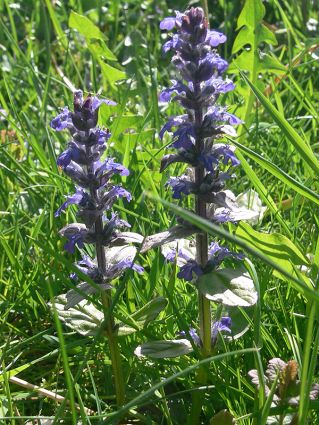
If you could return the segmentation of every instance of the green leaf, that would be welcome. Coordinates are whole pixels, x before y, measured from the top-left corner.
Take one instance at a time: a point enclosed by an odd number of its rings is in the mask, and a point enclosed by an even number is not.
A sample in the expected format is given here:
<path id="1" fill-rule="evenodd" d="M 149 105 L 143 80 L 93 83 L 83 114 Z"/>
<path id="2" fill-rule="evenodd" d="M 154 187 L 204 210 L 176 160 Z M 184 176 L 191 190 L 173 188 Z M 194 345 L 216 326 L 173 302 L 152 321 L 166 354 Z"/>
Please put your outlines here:
<path id="1" fill-rule="evenodd" d="M 111 66 L 100 60 L 99 62 L 101 67 L 102 73 L 105 79 L 112 85 L 117 81 L 127 78 L 125 72 Z"/>
<path id="2" fill-rule="evenodd" d="M 232 53 L 235 57 L 229 68 L 229 72 L 234 73 L 238 73 L 240 69 L 245 70 L 249 75 L 250 80 L 256 84 L 258 82 L 263 86 L 263 82 L 258 77 L 261 73 L 266 72 L 285 73 L 287 70 L 274 55 L 270 56 L 264 51 L 260 52 L 260 44 L 266 44 L 277 45 L 276 36 L 263 24 L 263 18 L 265 14 L 265 9 L 262 0 L 246 0 L 241 13 L 238 19 L 237 26 L 239 32 L 234 42 Z M 249 90 L 240 83 L 237 86 L 245 100 L 242 106 L 237 109 L 237 113 L 243 120 L 248 128 L 253 119 L 252 109 L 253 105 L 253 98 L 249 94 Z M 249 44 L 249 49 L 246 48 Z"/>
<path id="3" fill-rule="evenodd" d="M 236 236 L 238 236 L 255 249 L 266 255 L 282 267 L 288 270 L 292 269 L 291 265 L 309 265 L 309 261 L 307 259 L 294 244 L 290 239 L 278 233 L 267 234 L 265 233 L 259 232 L 253 229 L 246 223 L 240 222 L 236 230 Z"/>
<path id="4" fill-rule="evenodd" d="M 55 309 L 57 313 L 60 320 L 68 327 L 75 331 L 84 336 L 97 335 L 99 331 L 104 318 L 104 314 L 96 308 L 93 304 L 89 303 L 85 300 L 79 302 L 76 306 L 66 310 L 65 308 L 67 304 L 67 298 L 65 294 L 63 294 L 55 298 L 53 303 L 48 305 L 52 308 L 50 309 Z"/>
<path id="5" fill-rule="evenodd" d="M 228 315 L 231 319 L 232 323 L 231 328 L 231 335 L 225 334 L 223 339 L 237 339 L 244 335 L 248 331 L 250 327 L 251 322 L 251 318 L 253 317 L 255 306 L 247 307 L 243 309 L 238 307 L 232 307 L 228 306 L 223 308 L 223 316 Z"/>
<path id="6" fill-rule="evenodd" d="M 246 1 L 237 22 L 237 29 L 239 32 L 233 44 L 232 53 L 239 53 L 233 62 L 231 69 L 232 72 L 236 72 L 236 67 L 247 70 L 250 74 L 250 78 L 254 81 L 257 71 L 273 71 L 267 68 L 267 64 L 264 62 L 265 55 L 259 56 L 258 48 L 261 43 L 267 43 L 275 46 L 277 42 L 275 35 L 264 25 L 262 21 L 265 14 L 265 8 L 261 0 L 246 0 Z M 279 70 L 286 72 L 286 68 L 277 60 L 275 58 L 272 60 L 277 62 L 277 66 Z M 249 50 L 245 49 L 248 44 L 251 48 Z"/>
<path id="7" fill-rule="evenodd" d="M 208 299 L 214 302 L 229 306 L 249 307 L 253 305 L 257 302 L 257 293 L 252 280 L 247 272 L 241 268 L 237 269 L 226 268 L 221 270 L 211 272 L 203 275 L 198 279 L 197 284 L 199 291 Z"/>
<path id="8" fill-rule="evenodd" d="M 110 130 L 112 134 L 112 138 L 115 139 L 122 133 L 126 130 L 131 129 L 137 130 L 139 128 L 143 121 L 144 117 L 141 115 L 122 115 L 115 119 L 110 128 Z"/>
<path id="9" fill-rule="evenodd" d="M 85 37 L 87 42 L 92 44 L 92 48 L 94 49 L 94 45 L 98 39 L 99 42 L 95 48 L 99 46 L 101 50 L 97 51 L 100 55 L 102 55 L 108 60 L 113 61 L 117 61 L 117 59 L 105 43 L 105 38 L 104 34 L 100 30 L 91 20 L 84 16 L 74 12 L 72 10 L 69 19 L 69 27 L 75 29 L 82 35 Z"/>
<path id="10" fill-rule="evenodd" d="M 23 365 L 13 369 L 5 371 L 5 375 L 2 371 L 0 374 L 0 382 L 3 382 L 5 378 L 5 376 L 6 374 L 6 379 L 8 379 L 11 377 L 16 375 L 24 370 L 28 368 L 33 364 L 31 363 L 27 363 Z"/>
<path id="11" fill-rule="evenodd" d="M 319 163 L 308 143 L 300 137 L 298 133 L 294 129 L 288 122 L 284 116 L 280 113 L 254 84 L 246 77 L 244 73 L 240 73 L 242 77 L 250 87 L 254 94 L 282 131 L 283 133 L 292 144 L 298 152 L 300 156 L 309 166 L 316 174 L 319 174 Z"/>
<path id="12" fill-rule="evenodd" d="M 168 301 L 163 297 L 157 297 L 149 302 L 144 306 L 140 309 L 132 314 L 131 317 L 135 320 L 139 322 L 147 323 L 156 319 L 160 312 L 164 310 L 166 308 Z"/>
<path id="13" fill-rule="evenodd" d="M 181 339 L 179 340 L 164 340 L 149 342 L 141 345 L 136 348 L 134 352 L 138 357 L 142 357 L 163 358 L 177 357 L 183 355 L 188 354 L 193 351 L 191 343 L 186 339 Z"/>
<path id="14" fill-rule="evenodd" d="M 139 310 L 133 313 L 130 317 L 132 321 L 132 325 L 130 327 L 130 320 L 125 323 L 120 323 L 118 327 L 118 335 L 123 336 L 128 335 L 137 331 L 141 329 L 145 326 L 151 321 L 155 320 L 162 310 L 164 310 L 167 305 L 167 300 L 163 297 L 157 297 L 149 302 Z"/>
<path id="15" fill-rule="evenodd" d="M 296 180 L 283 171 L 278 167 L 260 155 L 253 151 L 236 141 L 232 140 L 232 143 L 240 149 L 240 151 L 244 152 L 261 166 L 284 183 L 300 194 L 319 205 L 319 195 Z"/>

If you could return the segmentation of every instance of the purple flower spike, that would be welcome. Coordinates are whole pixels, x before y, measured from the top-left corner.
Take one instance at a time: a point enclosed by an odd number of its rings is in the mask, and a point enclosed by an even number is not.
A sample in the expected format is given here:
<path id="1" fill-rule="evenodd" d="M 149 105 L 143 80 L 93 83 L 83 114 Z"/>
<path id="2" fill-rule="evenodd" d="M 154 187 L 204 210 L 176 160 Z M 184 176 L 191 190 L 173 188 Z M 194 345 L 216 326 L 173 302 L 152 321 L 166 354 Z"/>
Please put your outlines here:
<path id="1" fill-rule="evenodd" d="M 139 240 L 135 233 L 133 238 L 129 232 L 122 232 L 118 229 L 131 226 L 126 221 L 121 219 L 113 212 L 110 219 L 104 216 L 105 211 L 110 210 L 115 202 L 120 198 L 126 198 L 127 201 L 131 201 L 132 197 L 130 193 L 120 185 L 115 185 L 110 181 L 113 175 L 128 176 L 130 171 L 121 164 L 116 162 L 111 158 L 100 160 L 106 149 L 106 142 L 112 136 L 108 129 L 103 129 L 97 126 L 99 109 L 102 104 L 117 105 L 112 101 L 92 96 L 83 97 L 83 93 L 80 89 L 74 92 L 73 113 L 66 107 L 51 123 L 51 127 L 58 131 L 65 129 L 70 131 L 72 138 L 68 144 L 67 149 L 58 156 L 57 164 L 73 181 L 77 186 L 75 193 L 67 197 L 66 201 L 56 210 L 55 217 L 59 216 L 71 204 L 79 206 L 77 217 L 84 222 L 66 225 L 59 233 L 68 240 L 64 247 L 69 253 L 73 254 L 76 248 L 83 249 L 85 244 L 95 244 L 97 257 L 94 261 L 85 256 L 77 264 L 78 270 L 90 277 L 102 289 L 111 288 L 104 282 L 118 277 L 128 267 L 140 273 L 143 271 L 143 267 L 133 262 L 132 258 L 137 249 L 127 245 Z M 93 289 L 81 281 L 78 288 L 91 294 Z M 72 306 L 81 301 L 82 297 L 75 297 L 70 295 L 72 299 L 67 305 Z M 123 244 L 127 248 L 128 257 L 123 259 Z M 117 248 L 122 252 L 122 258 L 118 253 Z M 77 276 L 73 272 L 72 277 L 78 280 Z M 103 257 L 108 258 L 106 262 L 102 261 Z M 105 251 L 107 246 L 110 251 Z"/>

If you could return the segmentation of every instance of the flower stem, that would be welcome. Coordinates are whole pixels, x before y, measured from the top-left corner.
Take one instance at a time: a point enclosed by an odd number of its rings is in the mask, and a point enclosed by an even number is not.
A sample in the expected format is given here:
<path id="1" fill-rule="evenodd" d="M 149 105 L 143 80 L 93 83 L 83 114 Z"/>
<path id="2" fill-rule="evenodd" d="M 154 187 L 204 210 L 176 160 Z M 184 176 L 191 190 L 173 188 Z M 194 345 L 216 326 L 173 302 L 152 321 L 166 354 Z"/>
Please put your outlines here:
<path id="1" fill-rule="evenodd" d="M 202 348 L 201 353 L 203 358 L 208 357 L 211 352 L 211 318 L 210 301 L 205 298 L 200 292 L 198 292 L 199 308 L 199 331 L 202 344 Z M 196 235 L 196 259 L 197 263 L 204 267 L 208 260 L 208 237 L 207 233 L 201 233 Z M 190 418 L 190 423 L 195 424 L 199 423 L 202 408 L 204 393 L 202 392 L 195 392 L 193 395 L 193 400 Z M 206 203 L 197 196 L 195 198 L 195 211 L 197 215 L 203 218 L 206 218 Z M 207 366 L 203 366 L 198 369 L 196 380 L 201 385 L 206 385 L 208 378 Z M 197 166 L 195 169 L 195 184 L 199 186 L 205 177 L 205 171 L 203 166 Z M 200 104 L 196 110 L 195 108 L 195 125 L 197 129 L 200 129 L 203 119 L 203 111 Z M 198 153 L 203 152 L 203 146 L 204 142 L 202 138 L 197 135 L 195 143 L 195 147 Z M 195 96 L 200 94 L 200 84 L 194 84 L 194 92 Z"/>
<path id="2" fill-rule="evenodd" d="M 211 324 L 210 301 L 206 299 L 201 293 L 198 294 L 199 300 L 199 316 L 200 336 L 203 344 L 202 355 L 205 357 L 209 356 L 211 349 Z M 197 263 L 204 267 L 208 260 L 208 237 L 207 233 L 200 233 L 196 235 L 196 259 Z M 199 217 L 206 218 L 206 202 L 201 200 L 197 194 L 195 200 L 195 212 Z M 195 125 L 197 129 L 200 129 L 203 121 L 203 109 L 199 102 L 197 110 L 195 108 Z M 205 176 L 205 170 L 203 166 L 197 166 L 195 169 L 195 185 L 199 186 L 202 182 Z M 204 139 L 198 135 L 196 136 L 195 145 L 196 151 L 199 153 L 203 151 Z M 195 97 L 200 95 L 200 83 L 194 83 L 194 93 Z"/>
<path id="3" fill-rule="evenodd" d="M 117 336 L 114 330 L 114 319 L 112 314 L 110 314 L 111 302 L 111 290 L 102 291 L 102 303 L 104 308 L 104 312 L 106 333 L 108 338 L 111 361 L 113 372 L 116 396 L 117 404 L 119 406 L 123 405 L 125 400 L 125 386 L 121 359 Z M 103 227 L 102 218 L 99 216 L 95 223 L 96 243 L 96 251 L 98 267 L 104 275 L 106 271 L 105 251 L 100 239 L 102 234 Z"/>

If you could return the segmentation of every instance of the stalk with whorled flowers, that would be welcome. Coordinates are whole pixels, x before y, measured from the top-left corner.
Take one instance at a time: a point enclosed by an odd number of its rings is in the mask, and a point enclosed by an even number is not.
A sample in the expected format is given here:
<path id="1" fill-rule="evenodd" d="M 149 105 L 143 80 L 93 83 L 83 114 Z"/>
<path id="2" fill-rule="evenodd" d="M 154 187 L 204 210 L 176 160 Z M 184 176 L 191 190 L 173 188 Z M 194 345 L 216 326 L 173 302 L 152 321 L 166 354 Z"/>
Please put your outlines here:
<path id="1" fill-rule="evenodd" d="M 119 198 L 125 198 L 130 202 L 131 194 L 120 185 L 113 184 L 110 179 L 115 173 L 125 177 L 130 173 L 124 166 L 115 162 L 112 158 L 100 159 L 106 148 L 106 142 L 111 135 L 109 131 L 97 126 L 99 106 L 103 103 L 114 106 L 114 102 L 106 100 L 101 101 L 96 96 L 89 96 L 84 99 L 81 91 L 75 91 L 74 96 L 74 112 L 65 107 L 62 113 L 52 120 L 51 127 L 58 131 L 66 129 L 70 131 L 71 139 L 66 150 L 58 158 L 57 163 L 74 182 L 76 186 L 76 192 L 68 197 L 61 207 L 55 212 L 57 217 L 71 204 L 75 204 L 79 207 L 77 216 L 84 222 L 70 224 L 64 227 L 60 232 L 67 240 L 64 248 L 70 253 L 74 253 L 76 245 L 82 251 L 85 244 L 91 244 L 95 246 L 96 258 L 92 260 L 82 252 L 82 260 L 77 263 L 77 268 L 94 282 L 94 286 L 84 282 L 80 282 L 75 289 L 70 290 L 65 297 L 64 310 L 72 309 L 78 304 L 89 294 L 100 292 L 104 309 L 105 331 L 108 338 L 111 361 L 113 369 L 116 394 L 118 406 L 123 403 L 125 395 L 124 380 L 116 327 L 111 312 L 111 282 L 118 277 L 128 267 L 140 272 L 144 269 L 133 262 L 137 249 L 127 244 L 137 240 L 139 235 L 122 232 L 118 229 L 130 226 L 127 222 L 119 218 L 117 214 L 108 215 L 115 201 Z M 99 321 L 99 312 L 91 306 L 93 310 Z M 76 274 L 72 274 L 70 278 L 78 280 Z M 61 318 L 65 317 L 65 313 L 61 312 Z"/>
<path id="2" fill-rule="evenodd" d="M 196 215 L 217 224 L 252 218 L 255 213 L 237 206 L 235 194 L 226 189 L 226 183 L 234 177 L 234 168 L 240 164 L 234 153 L 234 148 L 227 143 L 215 143 L 221 137 L 237 135 L 233 126 L 241 123 L 240 119 L 228 112 L 226 107 L 218 104 L 219 96 L 234 89 L 234 84 L 229 80 L 222 77 L 228 66 L 227 62 L 219 56 L 215 48 L 226 41 L 226 36 L 217 31 L 209 30 L 202 8 L 191 8 L 184 13 L 176 12 L 176 17 L 165 18 L 160 25 L 161 30 L 176 30 L 176 32 L 163 46 L 164 53 L 174 51 L 172 62 L 179 74 L 176 80 L 172 80 L 172 85 L 161 92 L 159 99 L 163 103 L 172 100 L 180 104 L 185 110 L 184 114 L 171 117 L 159 133 L 161 140 L 166 132 L 173 132 L 170 147 L 178 150 L 163 156 L 161 164 L 161 172 L 174 163 L 184 163 L 190 166 L 183 175 L 169 178 L 167 185 L 171 187 L 174 200 L 190 195 L 194 196 L 194 208 Z M 221 267 L 222 263 L 243 261 L 243 255 L 232 252 L 215 241 L 209 242 L 207 233 L 203 232 L 194 225 L 178 218 L 178 224 L 164 232 L 147 237 L 142 248 L 142 252 L 160 245 L 167 261 L 176 262 L 180 269 L 178 276 L 194 284 L 198 291 L 199 307 L 199 336 L 194 328 L 178 333 L 189 338 L 182 341 L 174 340 L 144 344 L 136 350 L 136 354 L 150 353 L 154 356 L 160 356 L 155 350 L 161 345 L 166 349 L 165 354 L 171 356 L 189 353 L 196 344 L 204 357 L 209 356 L 216 345 L 218 332 L 231 332 L 231 318 L 227 307 L 252 305 L 257 301 L 253 283 L 243 268 L 236 265 L 231 268 Z M 218 312 L 212 324 L 210 304 L 211 300 L 221 305 L 220 312 L 226 307 L 227 315 L 222 318 Z M 191 418 L 195 424 L 199 418 L 201 407 L 201 400 L 195 394 Z M 198 381 L 204 385 L 207 380 L 207 369 L 199 368 Z M 243 287 L 249 301 L 240 298 Z M 195 241 L 184 238 L 196 233 Z M 190 337 L 192 341 L 192 348 L 188 345 Z"/>
<path id="3" fill-rule="evenodd" d="M 172 86 L 161 93 L 160 100 L 165 102 L 170 100 L 171 96 L 175 93 L 173 100 L 179 102 L 186 110 L 186 114 L 168 119 L 159 136 L 163 137 L 165 131 L 170 131 L 174 126 L 173 141 L 171 146 L 178 149 L 178 153 L 166 155 L 162 161 L 162 171 L 171 163 L 178 162 L 184 162 L 193 166 L 192 175 L 170 178 L 167 183 L 173 188 L 173 198 L 180 198 L 182 194 L 195 194 L 195 211 L 200 217 L 207 218 L 207 203 L 223 207 L 227 207 L 224 197 L 220 195 L 225 186 L 225 181 L 231 177 L 230 170 L 222 172 L 218 169 L 220 158 L 223 158 L 223 163 L 233 166 L 240 164 L 229 145 L 214 145 L 214 140 L 224 134 L 233 133 L 230 125 L 239 124 L 241 120 L 227 112 L 225 107 L 216 106 L 219 95 L 228 92 L 234 88 L 233 82 L 221 78 L 228 66 L 227 62 L 218 55 L 215 48 L 227 39 L 224 35 L 216 31 L 208 30 L 207 21 L 201 8 L 192 8 L 183 14 L 176 12 L 176 17 L 170 17 L 163 20 L 160 25 L 161 29 L 166 30 L 177 28 L 177 33 L 163 47 L 164 52 L 172 50 L 175 54 L 172 60 L 182 79 L 173 82 Z M 199 305 L 200 333 L 204 354 L 208 355 L 211 351 L 211 322 L 210 301 L 199 293 Z M 188 263 L 188 267 L 191 271 L 190 277 L 201 274 L 209 262 L 208 237 L 206 233 L 196 233 L 196 260 Z M 229 215 L 227 210 L 222 210 L 217 217 L 213 217 L 214 221 L 224 222 L 228 220 Z"/>

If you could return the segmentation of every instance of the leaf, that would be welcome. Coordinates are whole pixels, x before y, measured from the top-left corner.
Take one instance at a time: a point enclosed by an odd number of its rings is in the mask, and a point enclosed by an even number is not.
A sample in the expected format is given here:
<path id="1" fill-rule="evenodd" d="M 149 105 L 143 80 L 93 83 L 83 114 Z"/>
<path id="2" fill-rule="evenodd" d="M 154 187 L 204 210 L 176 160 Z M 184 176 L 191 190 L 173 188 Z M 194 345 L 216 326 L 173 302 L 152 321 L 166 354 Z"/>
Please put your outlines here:
<path id="1" fill-rule="evenodd" d="M 111 51 L 105 44 L 105 36 L 95 24 L 88 18 L 73 11 L 72 10 L 69 19 L 69 27 L 77 30 L 80 34 L 84 36 L 88 44 L 92 44 L 91 49 L 94 49 L 94 44 L 96 41 L 100 41 L 95 48 L 95 52 L 105 57 L 105 59 L 112 61 L 117 61 L 117 59 Z M 99 51 L 97 46 L 100 46 L 101 50 Z"/>
<path id="2" fill-rule="evenodd" d="M 191 343 L 186 339 L 182 339 L 178 340 L 165 340 L 150 342 L 138 346 L 133 353 L 139 357 L 143 357 L 162 358 L 177 357 L 183 355 L 188 354 L 193 351 Z"/>
<path id="3" fill-rule="evenodd" d="M 248 190 L 238 195 L 236 199 L 237 204 L 241 207 L 243 207 L 248 208 L 257 213 L 257 217 L 253 218 L 249 220 L 246 220 L 247 223 L 252 224 L 256 224 L 260 221 L 261 221 L 267 208 L 263 206 L 261 199 L 260 199 L 258 194 L 255 190 L 251 189 Z"/>
<path id="4" fill-rule="evenodd" d="M 132 314 L 131 316 L 134 320 L 144 322 L 142 323 L 147 323 L 155 319 L 162 310 L 164 310 L 167 305 L 168 301 L 163 297 L 157 297 L 149 302 L 144 306 L 140 309 Z"/>
<path id="5" fill-rule="evenodd" d="M 200 292 L 209 300 L 229 306 L 249 307 L 253 305 L 257 302 L 257 293 L 255 289 L 254 284 L 248 273 L 244 269 L 240 268 L 236 269 L 227 268 L 216 271 L 202 275 L 197 281 L 197 285 Z"/>
<path id="6" fill-rule="evenodd" d="M 100 64 L 102 73 L 105 79 L 112 85 L 117 81 L 122 80 L 126 78 L 126 76 L 125 72 L 111 66 L 100 60 L 99 62 Z"/>
<path id="7" fill-rule="evenodd" d="M 20 366 L 16 368 L 8 370 L 4 373 L 0 371 L 0 382 L 2 382 L 5 380 L 5 376 L 6 374 L 6 379 L 8 379 L 11 377 L 16 375 L 22 371 L 28 368 L 33 364 L 31 363 L 27 363 L 25 364 Z"/>
<path id="8" fill-rule="evenodd" d="M 308 143 L 300 137 L 298 133 L 294 129 L 288 122 L 284 116 L 280 113 L 254 84 L 242 73 L 241 74 L 242 77 L 249 86 L 257 98 L 266 110 L 277 124 L 287 138 L 292 144 L 298 152 L 300 156 L 309 166 L 317 175 L 319 172 L 319 162 L 317 159 Z"/>
<path id="9" fill-rule="evenodd" d="M 112 239 L 110 246 L 118 246 L 127 244 L 132 243 L 140 244 L 143 242 L 144 238 L 143 236 L 137 233 L 133 232 L 119 232 L 114 239 Z"/>
<path id="10" fill-rule="evenodd" d="M 161 311 L 164 310 L 167 305 L 167 300 L 163 297 L 157 297 L 149 302 L 139 310 L 133 313 L 130 317 L 134 322 L 134 326 L 130 326 L 129 323 L 120 323 L 118 329 L 118 335 L 122 336 L 130 334 L 142 328 L 147 325 L 150 321 L 155 320 Z"/>
<path id="11" fill-rule="evenodd" d="M 163 245 L 170 242 L 180 239 L 184 238 L 193 234 L 199 232 L 197 228 L 192 226 L 187 226 L 177 225 L 163 232 L 155 234 L 146 238 L 143 244 L 141 249 L 141 253 L 144 253 L 149 250 Z"/>
<path id="12" fill-rule="evenodd" d="M 290 176 L 274 164 L 255 152 L 245 146 L 241 144 L 236 141 L 231 142 L 236 145 L 238 149 L 245 153 L 262 167 L 298 193 L 319 205 L 319 195 Z"/>
<path id="13" fill-rule="evenodd" d="M 106 63 L 105 60 L 115 62 L 117 62 L 117 58 L 107 46 L 105 41 L 105 37 L 96 25 L 88 18 L 72 11 L 69 18 L 69 27 L 75 29 L 82 35 L 83 35 L 87 43 L 89 49 L 92 55 L 98 62 L 101 68 L 102 74 L 105 80 L 108 81 L 111 86 L 114 86 L 115 82 L 126 78 L 126 73 Z"/>
<path id="14" fill-rule="evenodd" d="M 261 43 L 276 45 L 277 41 L 275 35 L 264 25 L 262 21 L 265 14 L 265 8 L 261 0 L 246 0 L 237 22 L 237 29 L 239 32 L 234 42 L 232 50 L 233 54 L 240 52 L 233 62 L 231 69 L 231 72 L 236 72 L 236 66 L 246 70 L 250 73 L 250 76 L 253 80 L 253 75 L 263 70 L 269 72 L 269 63 L 265 58 L 268 58 L 273 65 L 276 64 L 276 71 L 281 70 L 282 72 L 286 72 L 286 68 L 275 58 L 264 54 L 261 57 L 258 53 L 258 48 Z M 250 45 L 250 50 L 246 49 L 246 45 Z"/>
<path id="15" fill-rule="evenodd" d="M 96 293 L 103 290 L 112 288 L 112 285 L 106 283 L 102 284 L 97 284 L 94 286 L 86 282 L 82 282 L 76 286 L 76 289 L 72 289 L 67 292 L 65 296 L 66 296 L 67 303 L 65 306 L 66 310 L 73 307 L 81 301 L 87 298 L 86 296 L 92 294 Z"/>
<path id="16" fill-rule="evenodd" d="M 236 230 L 236 236 L 238 236 L 255 249 L 266 255 L 282 267 L 288 270 L 292 269 L 292 264 L 297 265 L 309 265 L 309 261 L 294 244 L 290 239 L 278 233 L 267 234 L 265 233 L 259 232 L 253 229 L 246 223 L 239 223 L 239 224 Z"/>
<path id="17" fill-rule="evenodd" d="M 231 335 L 225 334 L 223 339 L 237 339 L 241 337 L 249 330 L 250 324 L 249 320 L 245 317 L 252 318 L 255 307 L 247 307 L 244 309 L 237 307 L 232 307 L 228 306 L 223 309 L 223 316 L 225 314 L 231 318 Z"/>
<path id="18" fill-rule="evenodd" d="M 262 0 L 246 0 L 237 22 L 237 28 L 239 32 L 234 42 L 232 52 L 235 56 L 229 68 L 229 72 L 236 73 L 241 69 L 248 73 L 250 80 L 263 86 L 263 81 L 257 78 L 264 72 L 275 72 L 276 75 L 288 72 L 286 68 L 274 55 L 270 56 L 259 50 L 261 44 L 266 45 L 263 49 L 264 51 L 267 44 L 276 45 L 277 43 L 275 36 L 263 23 L 263 18 L 265 14 L 265 9 Z M 253 119 L 253 115 L 251 112 L 253 104 L 253 99 L 249 94 L 249 90 L 239 81 L 237 85 L 237 91 L 242 95 L 245 100 L 244 104 L 237 109 L 237 115 L 240 116 L 248 128 Z"/>
<path id="19" fill-rule="evenodd" d="M 59 296 L 54 299 L 53 303 L 48 303 L 51 309 L 55 308 L 59 318 L 65 325 L 75 331 L 84 336 L 96 335 L 99 331 L 101 325 L 104 319 L 104 314 L 96 308 L 93 304 L 89 303 L 85 300 L 83 300 L 76 305 L 78 306 L 66 310 L 65 308 L 67 304 L 67 298 L 65 294 Z"/>
<path id="20" fill-rule="evenodd" d="M 228 411 L 226 409 L 217 413 L 210 421 L 210 425 L 235 425 L 235 419 L 233 415 Z"/>
<path id="21" fill-rule="evenodd" d="M 124 115 L 117 117 L 112 124 L 113 125 L 109 128 L 112 134 L 112 138 L 115 139 L 121 134 L 128 129 L 131 129 L 138 130 L 144 119 L 145 118 L 141 115 Z"/>

